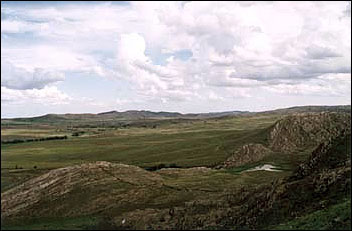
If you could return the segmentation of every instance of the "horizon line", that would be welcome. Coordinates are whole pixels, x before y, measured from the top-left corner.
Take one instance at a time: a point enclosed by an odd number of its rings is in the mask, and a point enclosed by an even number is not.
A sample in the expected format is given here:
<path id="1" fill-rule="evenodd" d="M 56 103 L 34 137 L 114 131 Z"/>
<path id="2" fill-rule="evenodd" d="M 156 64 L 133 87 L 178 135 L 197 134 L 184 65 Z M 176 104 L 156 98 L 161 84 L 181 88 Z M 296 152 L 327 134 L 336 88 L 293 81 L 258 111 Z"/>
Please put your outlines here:
<path id="1" fill-rule="evenodd" d="M 278 107 L 270 109 L 260 110 L 256 111 L 256 110 L 251 111 L 247 110 L 233 110 L 219 111 L 199 112 L 184 113 L 176 111 L 162 111 L 144 110 L 146 109 L 140 110 L 133 109 L 122 111 L 113 110 L 94 113 L 90 112 L 74 113 L 66 112 L 68 113 L 48 113 L 40 115 L 33 116 L 15 117 L 2 117 L 1 115 L 1 120 L 6 119 L 32 118 L 39 117 L 40 117 L 48 115 L 61 115 L 74 114 L 78 115 L 87 114 L 97 115 L 105 113 L 114 112 L 123 113 L 132 111 L 141 112 L 146 112 L 159 113 L 163 112 L 170 113 L 178 113 L 182 115 L 197 114 L 205 114 L 216 113 L 237 112 L 241 112 L 258 113 L 262 112 L 278 110 L 283 109 L 290 109 L 298 107 L 332 107 L 347 106 L 351 106 L 351 104 L 340 104 L 336 105 L 300 105 L 285 107 Z"/>

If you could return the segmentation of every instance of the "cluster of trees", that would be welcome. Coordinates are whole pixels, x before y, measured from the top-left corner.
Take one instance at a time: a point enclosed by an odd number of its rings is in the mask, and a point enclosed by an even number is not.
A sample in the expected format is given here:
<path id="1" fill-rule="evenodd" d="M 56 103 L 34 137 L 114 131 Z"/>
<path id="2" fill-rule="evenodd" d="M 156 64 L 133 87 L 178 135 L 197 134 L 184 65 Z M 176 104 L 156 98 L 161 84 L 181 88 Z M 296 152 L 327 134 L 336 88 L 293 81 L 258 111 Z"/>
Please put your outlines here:
<path id="1" fill-rule="evenodd" d="M 13 144 L 17 143 L 32 142 L 39 141 L 56 140 L 67 139 L 67 138 L 66 134 L 65 136 L 54 136 L 38 138 L 22 139 L 7 140 L 1 141 L 1 144 Z"/>

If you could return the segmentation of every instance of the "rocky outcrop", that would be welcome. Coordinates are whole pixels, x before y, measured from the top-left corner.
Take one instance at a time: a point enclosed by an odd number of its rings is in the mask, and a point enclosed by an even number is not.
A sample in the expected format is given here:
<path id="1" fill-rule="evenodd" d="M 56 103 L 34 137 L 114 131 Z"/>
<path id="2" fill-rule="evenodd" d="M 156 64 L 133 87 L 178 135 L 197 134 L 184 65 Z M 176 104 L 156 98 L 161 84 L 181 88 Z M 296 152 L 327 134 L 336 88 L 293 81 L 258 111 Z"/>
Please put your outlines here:
<path id="1" fill-rule="evenodd" d="M 319 113 L 300 113 L 288 116 L 276 122 L 272 127 L 268 135 L 268 145 L 267 147 L 261 144 L 247 144 L 236 150 L 234 154 L 229 157 L 223 164 L 216 167 L 217 169 L 222 168 L 230 168 L 252 163 L 262 160 L 266 156 L 273 152 L 289 153 L 306 149 L 308 147 L 312 148 L 324 142 L 328 142 L 342 134 L 342 132 L 347 133 L 351 131 L 351 117 L 349 113 L 326 112 L 321 112 Z"/>
<path id="2" fill-rule="evenodd" d="M 241 211 L 240 215 L 243 219 L 242 224 L 248 224 L 252 228 L 256 228 L 272 224 L 277 224 L 285 220 L 292 219 L 303 214 L 309 214 L 310 212 L 325 208 L 331 205 L 338 203 L 341 199 L 350 197 L 351 189 L 351 150 L 350 141 L 351 135 L 342 132 L 339 136 L 318 146 L 311 154 L 309 158 L 297 168 L 291 176 L 273 183 L 271 188 L 259 190 L 250 199 L 254 203 L 248 203 L 248 208 Z"/>
<path id="3" fill-rule="evenodd" d="M 296 218 L 301 217 L 316 211 L 325 209 L 332 205 L 339 203 L 340 199 L 350 197 L 351 184 L 350 175 L 351 174 L 350 155 L 346 155 L 344 151 L 350 148 L 349 140 L 351 135 L 346 136 L 342 134 L 338 138 L 323 144 L 313 151 L 310 158 L 304 164 L 310 165 L 314 171 L 305 172 L 300 178 L 294 177 L 297 172 L 301 172 L 301 167 L 291 176 L 279 179 L 274 179 L 271 184 L 260 185 L 251 187 L 246 187 L 240 186 L 234 191 L 227 191 L 226 194 L 210 200 L 197 200 L 186 203 L 182 206 L 173 207 L 168 209 L 154 209 L 136 210 L 114 218 L 113 221 L 115 229 L 168 229 L 185 230 L 212 229 L 216 230 L 220 229 L 224 230 L 228 229 L 251 230 L 262 229 L 267 230 L 274 226 Z M 332 164 L 326 162 L 326 156 L 335 156 L 336 161 Z M 126 218 L 126 224 L 122 226 L 121 221 Z M 331 220 L 336 217 L 325 217 Z M 337 225 L 345 225 L 341 223 Z"/>
<path id="4" fill-rule="evenodd" d="M 289 116 L 277 122 L 273 127 L 269 135 L 269 146 L 273 151 L 289 152 L 309 146 L 315 146 L 325 141 L 331 140 L 339 135 L 344 130 L 350 131 L 351 127 L 350 118 L 351 118 L 350 114 L 345 113 L 325 112 L 319 113 L 303 113 Z"/>
<path id="5" fill-rule="evenodd" d="M 330 141 L 325 142 L 320 144 L 312 153 L 308 160 L 298 166 L 298 167 L 293 174 L 294 175 L 290 178 L 295 180 L 304 178 L 304 177 L 312 174 L 315 172 L 322 172 L 323 170 L 327 170 L 349 165 L 350 165 L 351 149 L 351 135 L 346 133 L 346 131 L 343 131 L 340 136 Z"/>
<path id="6" fill-rule="evenodd" d="M 272 152 L 267 148 L 261 144 L 247 144 L 238 149 L 235 153 L 224 162 L 223 167 L 228 168 L 240 166 L 246 164 L 255 162 L 259 161 Z"/>
<path id="7" fill-rule="evenodd" d="M 157 187 L 162 185 L 162 178 L 157 174 L 147 171 L 135 166 L 99 161 L 99 162 L 77 165 L 53 170 L 45 174 L 28 181 L 1 194 L 1 218 L 15 216 L 19 214 L 30 213 L 33 215 L 49 215 L 47 214 L 63 211 L 68 215 L 70 213 L 82 213 L 86 212 L 91 213 L 98 210 L 116 200 L 128 202 L 131 193 L 138 189 L 142 194 L 145 187 Z M 46 211 L 45 203 L 49 203 L 58 210 Z M 108 191 L 110 195 L 103 195 Z M 74 203 L 69 201 L 75 199 Z M 139 199 L 136 196 L 134 200 Z M 77 209 L 73 207 L 77 205 Z"/>

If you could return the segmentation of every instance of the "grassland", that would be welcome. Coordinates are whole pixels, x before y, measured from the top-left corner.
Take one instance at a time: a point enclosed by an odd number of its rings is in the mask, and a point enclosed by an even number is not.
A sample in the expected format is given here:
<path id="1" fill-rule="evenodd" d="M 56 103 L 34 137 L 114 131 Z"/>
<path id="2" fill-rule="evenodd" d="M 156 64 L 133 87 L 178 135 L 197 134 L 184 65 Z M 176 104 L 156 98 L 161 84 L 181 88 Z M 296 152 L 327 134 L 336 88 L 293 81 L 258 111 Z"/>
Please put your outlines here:
<path id="1" fill-rule="evenodd" d="M 178 206 L 186 210 L 208 208 L 213 206 L 214 211 L 226 214 L 232 203 L 239 203 L 242 187 L 249 192 L 261 186 L 265 187 L 271 183 L 289 176 L 299 163 L 306 159 L 313 149 L 294 150 L 291 154 L 274 152 L 257 162 L 230 169 L 196 168 L 201 167 L 214 167 L 221 163 L 243 145 L 250 143 L 268 144 L 268 132 L 274 123 L 284 115 L 280 114 L 259 114 L 254 115 L 201 119 L 170 119 L 133 121 L 121 123 L 121 119 L 109 122 L 89 120 L 62 120 L 52 121 L 46 116 L 42 122 L 35 119 L 25 119 L 17 121 L 2 121 L 1 140 L 21 139 L 67 135 L 69 139 L 61 140 L 52 140 L 1 145 L 1 191 L 4 192 L 34 177 L 42 175 L 54 169 L 97 161 L 106 161 L 131 165 L 147 168 L 162 164 L 181 167 L 179 168 L 166 168 L 155 171 L 132 172 L 126 176 L 137 181 L 149 174 L 155 174 L 158 178 L 158 183 L 152 187 L 144 182 L 136 186 L 122 181 L 118 181 L 109 173 L 78 175 L 79 179 L 87 177 L 86 182 L 98 182 L 98 184 L 81 184 L 72 190 L 69 195 L 53 201 L 51 197 L 47 197 L 28 211 L 27 219 L 8 219 L 1 229 L 105 229 L 117 228 L 108 226 L 111 219 L 122 219 L 127 214 L 131 219 L 140 220 L 140 228 L 146 228 L 143 219 L 149 219 L 148 215 L 157 209 L 158 219 L 164 219 L 163 213 L 168 214 L 169 208 Z M 310 227 L 309 222 L 316 222 L 316 217 L 339 216 L 345 223 L 347 201 L 335 207 L 331 207 L 328 211 L 322 211 L 270 228 L 277 229 L 299 227 Z M 271 164 L 281 170 L 280 172 L 257 171 L 249 172 L 244 171 L 262 164 Z M 315 226 L 322 228 L 327 227 L 321 218 Z M 71 211 L 67 215 L 62 211 Z M 68 178 L 62 177 L 63 183 Z M 227 200 L 227 196 L 235 199 Z M 31 213 L 39 211 L 37 215 Z M 189 207 L 185 206 L 189 202 Z"/>
<path id="2" fill-rule="evenodd" d="M 329 207 L 323 210 L 320 210 L 305 216 L 297 218 L 293 220 L 286 223 L 281 224 L 277 226 L 271 227 L 271 229 L 276 230 L 351 230 L 351 199 L 344 199 L 343 201 L 335 205 Z"/>
<path id="3" fill-rule="evenodd" d="M 89 217 L 67 218 L 47 218 L 43 217 L 38 219 L 28 219 L 21 222 L 21 224 L 16 223 L 12 224 L 10 223 L 2 226 L 2 230 L 82 230 L 86 229 L 95 225 L 100 221 L 93 217 Z"/>
<path id="4" fill-rule="evenodd" d="M 13 185 L 6 180 L 11 179 L 9 169 L 22 168 L 24 174 L 28 169 L 32 175 L 34 166 L 39 170 L 47 170 L 81 163 L 101 160 L 136 165 L 142 167 L 154 166 L 160 164 L 175 164 L 182 167 L 207 166 L 214 166 L 222 162 L 235 150 L 242 145 L 251 142 L 265 142 L 266 136 L 265 130 L 277 120 L 278 116 L 260 116 L 256 117 L 241 117 L 218 119 L 183 121 L 177 123 L 170 121 L 164 121 L 155 128 L 134 126 L 127 128 L 78 128 L 74 131 L 84 131 L 84 135 L 77 137 L 69 136 L 69 139 L 15 144 L 7 144 L 1 145 L 1 162 L 3 185 Z M 20 125 L 2 129 L 2 138 L 5 139 L 9 136 L 23 134 L 27 136 L 48 135 L 57 135 L 56 131 L 60 131 L 60 134 L 68 134 L 73 131 L 64 126 L 56 126 L 49 125 L 46 130 L 42 128 L 38 129 L 24 128 Z"/>
<path id="5" fill-rule="evenodd" d="M 71 135 L 71 133 L 58 130 L 47 128 L 38 129 L 34 128 L 18 128 L 8 129 L 4 128 L 1 135 L 2 137 L 2 141 L 5 140 L 19 139 L 34 138 L 40 138 L 53 136 L 64 135 Z"/>
<path id="6" fill-rule="evenodd" d="M 150 211 L 147 209 L 155 209 L 159 211 L 167 210 L 171 207 L 177 206 L 181 207 L 188 203 L 191 207 L 193 203 L 216 203 L 223 204 L 227 195 L 239 195 L 239 190 L 243 187 L 258 187 L 274 180 L 288 175 L 288 172 L 282 172 L 278 174 L 275 172 L 251 172 L 239 174 L 232 174 L 225 170 L 215 170 L 200 168 L 189 168 L 187 169 L 163 169 L 155 172 L 156 176 L 161 176 L 160 181 L 162 184 L 151 187 L 143 184 L 136 186 L 114 180 L 110 181 L 109 176 L 98 176 L 105 180 L 100 182 L 99 185 L 91 185 L 85 184 L 70 192 L 70 196 L 67 196 L 58 200 L 51 200 L 50 196 L 41 203 L 35 205 L 34 210 L 41 211 L 40 215 L 29 217 L 19 222 L 17 219 L 8 220 L 2 224 L 2 229 L 23 229 L 27 230 L 36 229 L 92 229 L 96 227 L 106 226 L 106 219 L 113 217 L 117 219 L 123 218 L 126 213 L 133 213 L 136 211 Z M 143 177 L 132 170 L 127 176 L 119 175 L 120 178 L 128 177 L 132 181 Z M 66 207 L 69 206 L 70 214 L 63 214 L 60 210 Z M 144 230 L 146 221 L 141 221 L 139 227 Z M 88 176 L 93 177 L 89 182 L 93 182 L 94 174 Z M 130 215 L 131 218 L 139 215 Z M 86 209 L 90 209 L 88 213 Z"/>

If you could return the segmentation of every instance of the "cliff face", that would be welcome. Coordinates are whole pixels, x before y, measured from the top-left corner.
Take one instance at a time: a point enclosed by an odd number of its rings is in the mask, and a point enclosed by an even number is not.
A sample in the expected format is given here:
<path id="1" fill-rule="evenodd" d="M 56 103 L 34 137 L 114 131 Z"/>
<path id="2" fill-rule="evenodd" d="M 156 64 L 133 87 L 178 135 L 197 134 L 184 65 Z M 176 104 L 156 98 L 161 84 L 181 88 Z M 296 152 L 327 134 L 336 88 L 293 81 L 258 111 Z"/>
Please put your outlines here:
<path id="1" fill-rule="evenodd" d="M 315 146 L 327 140 L 330 140 L 338 136 L 346 128 L 349 132 L 351 128 L 350 119 L 350 114 L 345 113 L 323 112 L 321 113 L 306 113 L 289 116 L 277 122 L 273 127 L 269 135 L 269 146 L 273 151 L 289 152 L 299 148 L 303 148 L 310 145 Z"/>

